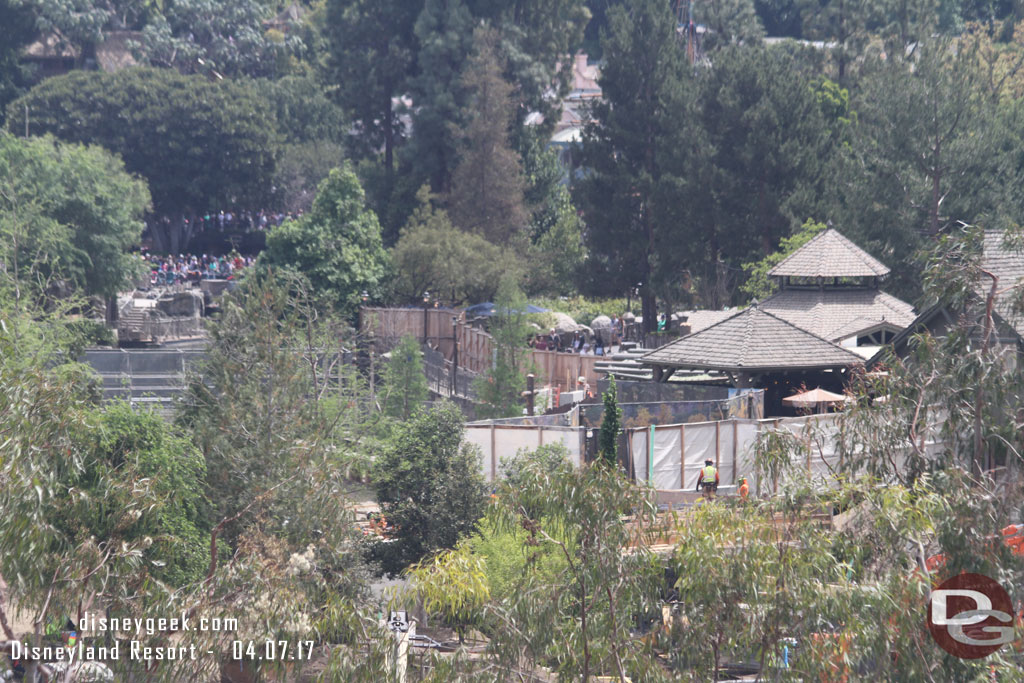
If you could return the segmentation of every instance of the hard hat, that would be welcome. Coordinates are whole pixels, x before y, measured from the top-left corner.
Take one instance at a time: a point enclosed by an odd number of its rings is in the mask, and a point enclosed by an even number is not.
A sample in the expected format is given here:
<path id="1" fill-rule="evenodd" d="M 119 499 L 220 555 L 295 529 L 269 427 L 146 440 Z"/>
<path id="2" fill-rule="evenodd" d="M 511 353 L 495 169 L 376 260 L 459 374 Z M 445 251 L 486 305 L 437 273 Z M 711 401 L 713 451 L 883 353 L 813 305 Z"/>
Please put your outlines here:
<path id="1" fill-rule="evenodd" d="M 710 465 L 713 464 L 713 460 L 711 459 L 706 459 L 705 462 L 706 465 Z"/>

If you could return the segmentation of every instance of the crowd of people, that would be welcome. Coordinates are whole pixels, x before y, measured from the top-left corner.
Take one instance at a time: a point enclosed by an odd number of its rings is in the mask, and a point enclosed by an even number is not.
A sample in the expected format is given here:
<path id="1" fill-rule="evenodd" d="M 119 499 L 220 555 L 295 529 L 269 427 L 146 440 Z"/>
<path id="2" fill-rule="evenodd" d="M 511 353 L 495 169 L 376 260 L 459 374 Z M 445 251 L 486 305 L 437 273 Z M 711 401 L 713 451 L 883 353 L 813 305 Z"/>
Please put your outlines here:
<path id="1" fill-rule="evenodd" d="M 603 356 L 609 353 L 620 344 L 623 338 L 623 320 L 617 316 L 612 316 L 610 330 L 595 330 L 593 335 L 586 330 L 578 330 L 569 335 L 560 335 L 555 328 L 550 328 L 548 335 L 536 335 L 530 340 L 529 345 L 538 350 L 548 350 L 585 355 Z"/>
<path id="2" fill-rule="evenodd" d="M 150 267 L 149 286 L 163 286 L 189 283 L 196 287 L 204 279 L 233 279 L 240 271 L 253 263 L 255 257 L 245 257 L 234 251 L 225 256 L 183 254 L 173 255 L 157 255 L 143 252 L 140 257 Z"/>
<path id="3" fill-rule="evenodd" d="M 197 232 L 204 232 L 210 230 L 217 230 L 221 232 L 247 232 L 255 230 L 265 230 L 280 225 L 287 220 L 296 219 L 304 215 L 300 209 L 296 213 L 264 210 L 253 212 L 247 210 L 237 212 L 223 211 L 211 212 L 195 218 L 196 225 L 194 226 Z"/>

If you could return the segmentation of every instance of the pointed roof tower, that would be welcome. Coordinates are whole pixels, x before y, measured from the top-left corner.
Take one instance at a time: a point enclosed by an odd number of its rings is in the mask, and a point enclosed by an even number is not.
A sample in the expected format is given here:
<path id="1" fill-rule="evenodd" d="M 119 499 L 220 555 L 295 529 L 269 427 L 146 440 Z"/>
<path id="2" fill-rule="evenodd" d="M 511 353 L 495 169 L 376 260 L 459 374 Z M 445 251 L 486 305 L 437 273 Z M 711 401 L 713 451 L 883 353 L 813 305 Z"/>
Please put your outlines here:
<path id="1" fill-rule="evenodd" d="M 890 269 L 834 229 L 830 228 L 816 236 L 769 271 L 769 276 L 781 278 L 789 277 L 810 278 L 849 278 L 872 277 L 882 279 L 890 273 Z"/>

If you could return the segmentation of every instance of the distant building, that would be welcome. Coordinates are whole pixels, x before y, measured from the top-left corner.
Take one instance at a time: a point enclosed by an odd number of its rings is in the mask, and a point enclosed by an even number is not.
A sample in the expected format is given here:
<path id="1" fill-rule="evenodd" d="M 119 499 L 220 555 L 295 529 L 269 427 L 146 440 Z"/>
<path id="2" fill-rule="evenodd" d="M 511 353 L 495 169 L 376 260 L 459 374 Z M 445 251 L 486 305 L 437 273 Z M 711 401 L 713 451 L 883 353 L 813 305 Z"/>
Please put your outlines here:
<path id="1" fill-rule="evenodd" d="M 768 415 L 786 414 L 781 400 L 799 390 L 819 387 L 832 391 L 842 391 L 848 382 L 851 370 L 859 367 L 915 320 L 914 307 L 880 290 L 880 284 L 890 274 L 888 268 L 831 228 L 818 235 L 768 272 L 781 288 L 777 294 L 740 312 L 693 311 L 687 319 L 692 333 L 643 356 L 639 361 L 652 369 L 655 381 L 668 381 L 677 370 L 704 373 L 723 378 L 735 388 L 754 387 L 766 389 L 765 408 Z"/>

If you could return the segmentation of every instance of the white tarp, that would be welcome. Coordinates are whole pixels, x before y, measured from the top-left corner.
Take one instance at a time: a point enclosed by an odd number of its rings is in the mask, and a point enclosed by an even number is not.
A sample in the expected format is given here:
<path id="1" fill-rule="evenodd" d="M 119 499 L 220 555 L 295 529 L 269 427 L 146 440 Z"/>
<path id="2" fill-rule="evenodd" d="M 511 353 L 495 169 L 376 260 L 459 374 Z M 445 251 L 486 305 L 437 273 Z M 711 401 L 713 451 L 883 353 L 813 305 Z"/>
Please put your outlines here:
<path id="1" fill-rule="evenodd" d="M 654 488 L 671 490 L 695 488 L 699 473 L 707 458 L 717 463 L 721 485 L 732 485 L 742 476 L 750 476 L 758 425 L 751 420 L 731 419 L 723 421 L 665 425 L 629 430 L 629 440 L 636 480 L 650 483 Z M 653 464 L 653 477 L 648 476 L 649 463 Z"/>
<path id="2" fill-rule="evenodd" d="M 569 459 L 577 466 L 583 462 L 582 445 L 582 427 L 535 426 L 529 425 L 469 425 L 465 426 L 465 441 L 479 447 L 482 455 L 481 462 L 481 469 L 486 481 L 493 482 L 500 471 L 503 459 L 514 459 L 521 450 L 531 451 L 542 445 L 561 443 L 569 452 Z"/>

